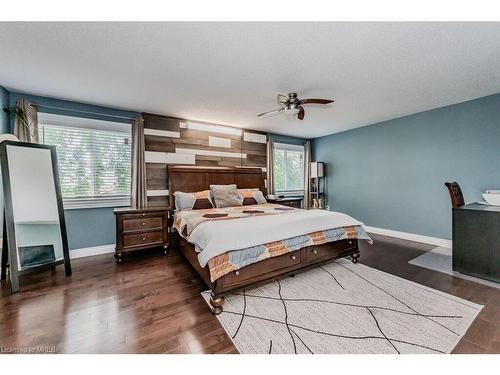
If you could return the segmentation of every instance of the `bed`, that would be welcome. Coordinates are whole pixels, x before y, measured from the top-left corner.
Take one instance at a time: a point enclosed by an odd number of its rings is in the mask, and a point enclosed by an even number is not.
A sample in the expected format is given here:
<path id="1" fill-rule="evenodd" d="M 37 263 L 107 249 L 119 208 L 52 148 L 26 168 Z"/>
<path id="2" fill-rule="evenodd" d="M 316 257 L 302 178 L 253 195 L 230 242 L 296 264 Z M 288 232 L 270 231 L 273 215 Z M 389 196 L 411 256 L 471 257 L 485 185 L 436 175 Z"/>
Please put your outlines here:
<path id="1" fill-rule="evenodd" d="M 359 257 L 358 240 L 372 241 L 365 232 L 361 223 L 347 215 L 321 210 L 302 210 L 269 203 L 234 207 L 175 211 L 174 192 L 197 192 L 209 189 L 210 184 L 236 184 L 239 189 L 260 189 L 264 194 L 266 190 L 263 174 L 261 168 L 239 168 L 167 166 L 169 193 L 169 203 L 173 219 L 170 223 L 172 233 L 175 233 L 173 244 L 183 255 L 204 281 L 211 291 L 210 305 L 214 314 L 223 312 L 224 295 L 286 276 L 291 276 L 335 259 L 350 256 L 353 263 L 357 263 Z"/>

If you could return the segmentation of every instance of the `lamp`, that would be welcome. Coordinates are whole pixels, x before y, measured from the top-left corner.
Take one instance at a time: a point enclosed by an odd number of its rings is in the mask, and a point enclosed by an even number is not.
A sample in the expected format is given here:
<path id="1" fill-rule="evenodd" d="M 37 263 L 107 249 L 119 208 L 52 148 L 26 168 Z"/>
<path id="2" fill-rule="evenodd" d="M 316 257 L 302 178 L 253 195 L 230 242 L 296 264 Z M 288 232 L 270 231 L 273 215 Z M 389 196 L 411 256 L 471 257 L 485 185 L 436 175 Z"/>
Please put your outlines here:
<path id="1" fill-rule="evenodd" d="M 323 186 L 323 192 L 320 191 L 320 180 L 324 175 L 324 162 L 310 162 L 310 177 L 311 181 L 310 188 L 311 199 L 312 197 L 313 208 L 317 208 L 322 209 L 324 200 L 324 183 Z"/>
<path id="2" fill-rule="evenodd" d="M 293 104 L 289 104 L 285 107 L 284 111 L 286 116 L 294 116 L 298 114 L 300 110 Z"/>
<path id="3" fill-rule="evenodd" d="M 310 178 L 313 178 L 324 177 L 324 167 L 323 162 L 311 162 L 310 165 Z"/>

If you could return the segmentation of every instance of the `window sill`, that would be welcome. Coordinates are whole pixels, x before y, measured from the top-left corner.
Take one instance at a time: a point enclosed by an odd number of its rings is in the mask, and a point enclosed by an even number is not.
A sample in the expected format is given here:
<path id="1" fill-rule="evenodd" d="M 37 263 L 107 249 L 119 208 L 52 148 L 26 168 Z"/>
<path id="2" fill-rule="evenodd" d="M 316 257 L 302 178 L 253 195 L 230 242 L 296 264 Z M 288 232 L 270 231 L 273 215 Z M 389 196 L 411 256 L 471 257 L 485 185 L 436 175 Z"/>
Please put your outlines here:
<path id="1" fill-rule="evenodd" d="M 63 206 L 65 210 L 96 208 L 115 207 L 119 207 L 130 206 L 130 197 L 105 197 L 101 198 L 71 198 L 63 199 Z"/>

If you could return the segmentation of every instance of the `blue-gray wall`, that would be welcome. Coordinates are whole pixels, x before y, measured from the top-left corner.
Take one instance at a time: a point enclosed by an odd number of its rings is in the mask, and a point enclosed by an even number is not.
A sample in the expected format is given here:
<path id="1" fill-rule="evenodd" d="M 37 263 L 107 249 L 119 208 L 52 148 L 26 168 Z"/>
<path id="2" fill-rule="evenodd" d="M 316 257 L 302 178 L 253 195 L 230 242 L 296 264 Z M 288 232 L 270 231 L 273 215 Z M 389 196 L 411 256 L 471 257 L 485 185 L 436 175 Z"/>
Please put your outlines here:
<path id="1" fill-rule="evenodd" d="M 482 200 L 481 193 L 486 189 L 500 189 L 500 93 L 490 96 L 326 136 L 312 140 L 313 160 L 326 162 L 328 202 L 331 210 L 345 212 L 371 226 L 447 239 L 451 239 L 451 210 L 449 194 L 443 184 L 446 181 L 458 181 L 462 188 L 466 203 Z"/>
<path id="2" fill-rule="evenodd" d="M 4 108 L 8 108 L 9 106 L 9 93 L 4 88 L 0 86 L 0 106 L 1 104 L 0 111 L 1 111 L 0 116 L 0 134 L 7 133 L 10 131 L 9 119 L 7 113 L 3 111 Z"/>
<path id="3" fill-rule="evenodd" d="M 67 229 L 68 240 L 70 249 L 77 249 L 89 247 L 113 244 L 116 242 L 115 233 L 115 219 L 112 208 L 105 207 L 103 208 L 77 209 L 65 210 L 65 217 Z"/>
<path id="4" fill-rule="evenodd" d="M 113 212 L 113 208 L 91 208 L 89 209 L 77 209 L 65 210 L 65 215 L 68 239 L 70 249 L 77 249 L 89 247 L 113 244 L 115 243 L 115 220 Z M 11 106 L 14 106 L 17 100 L 24 98 L 35 104 L 39 105 L 39 112 L 44 112 L 93 118 L 104 120 L 111 120 L 110 116 L 135 117 L 139 113 L 129 111 L 62 100 L 19 93 L 11 92 L 9 101 Z M 59 110 L 53 109 L 43 108 L 43 105 L 53 107 L 64 108 Z M 95 114 L 84 114 L 74 111 L 87 111 Z M 113 121 L 122 122 L 127 122 L 127 120 L 121 120 L 116 118 L 112 118 Z M 11 119 L 10 124 L 11 130 L 13 125 Z"/>

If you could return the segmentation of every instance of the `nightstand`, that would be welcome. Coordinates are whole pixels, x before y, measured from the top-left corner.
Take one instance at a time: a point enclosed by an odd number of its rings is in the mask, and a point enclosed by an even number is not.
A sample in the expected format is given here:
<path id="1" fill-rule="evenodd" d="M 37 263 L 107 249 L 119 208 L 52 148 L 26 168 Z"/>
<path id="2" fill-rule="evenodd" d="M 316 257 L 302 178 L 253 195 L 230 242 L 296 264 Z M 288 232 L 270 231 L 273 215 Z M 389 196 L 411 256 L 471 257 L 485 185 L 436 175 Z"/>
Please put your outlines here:
<path id="1" fill-rule="evenodd" d="M 302 203 L 303 197 L 285 197 L 283 198 L 278 198 L 272 199 L 266 198 L 267 202 L 269 203 L 273 203 L 291 207 L 296 208 L 300 208 L 302 207 Z"/>
<path id="2" fill-rule="evenodd" d="M 128 207 L 126 208 L 117 208 L 113 211 L 116 217 L 116 240 L 115 257 L 118 263 L 122 263 L 123 253 L 139 251 L 157 247 L 162 249 L 166 255 L 169 244 L 168 231 L 167 231 L 169 219 L 169 209 L 164 207 L 156 207 L 137 209 Z"/>

